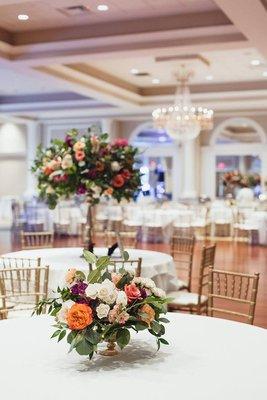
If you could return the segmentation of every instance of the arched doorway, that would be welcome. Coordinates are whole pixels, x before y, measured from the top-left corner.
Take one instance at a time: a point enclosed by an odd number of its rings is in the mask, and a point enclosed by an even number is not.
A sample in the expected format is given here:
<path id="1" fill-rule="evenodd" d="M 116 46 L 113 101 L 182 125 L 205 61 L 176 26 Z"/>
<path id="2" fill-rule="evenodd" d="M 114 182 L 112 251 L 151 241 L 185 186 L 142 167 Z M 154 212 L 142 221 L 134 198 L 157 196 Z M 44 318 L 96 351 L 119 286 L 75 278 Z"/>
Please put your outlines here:
<path id="1" fill-rule="evenodd" d="M 249 118 L 231 118 L 224 121 L 217 126 L 213 132 L 211 137 L 209 146 L 202 147 L 202 191 L 206 193 L 213 198 L 216 197 L 224 197 L 225 191 L 222 181 L 222 176 L 226 173 L 232 171 L 238 171 L 242 174 L 251 176 L 259 174 L 261 177 L 262 183 L 267 175 L 267 162 L 266 158 L 267 148 L 267 137 L 265 131 L 256 121 Z"/>
<path id="2" fill-rule="evenodd" d="M 142 188 L 143 194 L 158 198 L 178 199 L 181 189 L 181 168 L 179 167 L 180 153 L 180 149 L 178 145 L 174 143 L 165 131 L 156 131 L 151 122 L 147 122 L 139 125 L 132 132 L 129 139 L 130 143 L 139 148 L 141 155 L 141 172 L 143 173 L 142 182 Z"/>

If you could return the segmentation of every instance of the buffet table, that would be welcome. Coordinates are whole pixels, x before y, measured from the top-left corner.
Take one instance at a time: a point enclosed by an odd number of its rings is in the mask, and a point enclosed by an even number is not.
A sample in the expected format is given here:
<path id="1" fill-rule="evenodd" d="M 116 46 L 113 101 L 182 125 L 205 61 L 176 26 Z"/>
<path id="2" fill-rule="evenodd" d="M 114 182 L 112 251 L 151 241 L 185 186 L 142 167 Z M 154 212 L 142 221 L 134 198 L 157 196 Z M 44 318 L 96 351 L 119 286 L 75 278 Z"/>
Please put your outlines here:
<path id="1" fill-rule="evenodd" d="M 243 324 L 220 319 L 182 314 L 172 314 L 167 317 L 172 321 L 167 326 L 165 338 L 170 342 L 170 346 L 163 346 L 157 353 L 155 339 L 147 332 L 132 333 L 132 340 L 119 355 L 112 357 L 105 357 L 98 355 L 91 361 L 75 352 L 68 353 L 69 346 L 64 339 L 59 343 L 49 338 L 54 330 L 51 326 L 53 319 L 47 316 L 0 321 L 0 351 L 1 357 L 0 368 L 1 398 L 11 400 L 63 400 L 84 399 L 135 400 L 140 398 L 157 400 L 177 398 L 192 400 L 228 400 L 237 399 L 248 400 L 265 398 L 267 390 L 266 372 L 267 368 L 267 330 Z"/>
<path id="2" fill-rule="evenodd" d="M 69 268 L 75 268 L 87 272 L 88 270 L 88 265 L 85 260 L 81 256 L 84 250 L 81 248 L 74 248 L 67 248 L 38 249 L 34 250 L 26 250 L 9 253 L 4 255 L 5 257 L 18 258 L 41 258 L 41 264 L 44 266 L 48 265 L 50 267 L 49 280 L 49 289 L 50 291 L 57 288 L 57 286 L 63 283 L 66 272 Z M 152 278 L 159 287 L 166 291 L 170 291 L 179 289 L 179 284 L 176 276 L 175 265 L 173 259 L 170 255 L 164 253 L 146 250 L 132 249 L 125 249 L 129 252 L 130 259 L 135 260 L 141 257 L 142 259 L 142 276 L 145 277 Z M 96 255 L 100 256 L 107 255 L 107 249 L 103 248 L 95 248 Z M 118 259 L 119 253 L 115 252 L 116 259 Z"/>

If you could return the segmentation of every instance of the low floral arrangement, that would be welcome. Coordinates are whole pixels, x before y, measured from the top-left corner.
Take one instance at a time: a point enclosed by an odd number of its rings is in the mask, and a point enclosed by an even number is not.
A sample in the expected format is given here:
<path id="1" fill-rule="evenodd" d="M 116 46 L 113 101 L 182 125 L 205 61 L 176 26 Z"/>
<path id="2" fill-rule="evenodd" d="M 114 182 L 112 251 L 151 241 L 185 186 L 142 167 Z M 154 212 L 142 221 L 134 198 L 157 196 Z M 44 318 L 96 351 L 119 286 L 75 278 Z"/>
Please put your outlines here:
<path id="1" fill-rule="evenodd" d="M 156 338 L 158 350 L 162 344 L 167 345 L 167 341 L 162 337 L 165 333 L 164 323 L 170 322 L 161 315 L 166 313 L 166 305 L 169 301 L 166 297 L 164 291 L 156 287 L 154 282 L 148 278 L 136 277 L 130 272 L 122 268 L 117 272 L 110 272 L 110 258 L 105 256 L 97 259 L 94 254 L 84 250 L 84 256 L 89 263 L 96 265 L 86 278 L 83 272 L 71 268 L 66 274 L 66 287 L 56 289 L 59 297 L 41 301 L 34 311 L 39 315 L 48 304 L 48 314 L 55 316 L 56 322 L 54 326 L 56 330 L 51 337 L 61 341 L 67 334 L 67 341 L 70 345 L 70 352 L 74 349 L 81 355 L 86 355 L 91 359 L 98 350 L 98 345 L 103 342 L 108 342 L 108 349 L 101 354 L 108 355 L 113 355 L 117 353 L 115 343 L 122 349 L 130 342 L 130 330 L 139 331 L 147 329 Z"/>
<path id="2" fill-rule="evenodd" d="M 108 143 L 108 134 L 102 134 L 98 136 L 91 134 L 80 136 L 78 131 L 74 129 L 67 133 L 65 140 L 56 139 L 52 141 L 50 146 L 46 149 L 38 148 L 36 158 L 33 165 L 32 170 L 37 176 L 39 193 L 41 198 L 47 202 L 50 208 L 55 208 L 60 197 L 68 197 L 72 195 L 85 195 L 89 204 L 93 205 L 98 203 L 103 195 L 108 198 L 112 197 L 120 202 L 122 199 L 131 200 L 140 187 L 140 171 L 135 166 L 138 149 L 129 145 L 127 140 L 122 138 L 116 140 L 112 143 Z"/>
<path id="3" fill-rule="evenodd" d="M 242 174 L 238 171 L 231 171 L 224 174 L 222 180 L 223 178 L 223 183 L 225 186 L 229 186 L 229 185 L 233 186 L 242 187 L 248 187 L 252 188 L 256 186 L 261 183 L 261 178 L 259 174 Z"/>

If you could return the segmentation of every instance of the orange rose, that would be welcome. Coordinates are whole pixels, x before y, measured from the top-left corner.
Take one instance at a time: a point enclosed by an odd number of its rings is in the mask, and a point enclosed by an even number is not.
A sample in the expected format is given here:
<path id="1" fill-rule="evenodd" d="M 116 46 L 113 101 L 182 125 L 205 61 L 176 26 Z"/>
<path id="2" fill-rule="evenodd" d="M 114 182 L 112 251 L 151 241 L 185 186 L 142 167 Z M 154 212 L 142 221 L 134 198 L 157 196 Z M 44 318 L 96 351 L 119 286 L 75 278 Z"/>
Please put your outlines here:
<path id="1" fill-rule="evenodd" d="M 81 330 L 85 328 L 93 322 L 92 310 L 88 305 L 84 304 L 79 304 L 75 303 L 70 309 L 67 314 L 67 319 L 68 327 L 72 330 Z"/>
<path id="2" fill-rule="evenodd" d="M 83 150 L 80 150 L 75 152 L 75 157 L 77 161 L 81 161 L 84 160 L 85 156 L 85 154 Z"/>
<path id="3" fill-rule="evenodd" d="M 44 174 L 48 176 L 49 175 L 53 172 L 53 169 L 48 166 L 44 167 L 43 170 Z"/>
<path id="4" fill-rule="evenodd" d="M 140 316 L 141 321 L 145 322 L 146 323 L 150 326 L 150 324 L 155 318 L 155 312 L 153 308 L 148 304 L 144 304 L 143 306 L 139 308 L 139 310 L 141 313 L 147 315 L 145 316 Z"/>
<path id="5" fill-rule="evenodd" d="M 120 174 L 119 174 L 115 176 L 112 181 L 112 185 L 116 188 L 120 188 L 124 185 L 125 181 L 122 175 Z"/>

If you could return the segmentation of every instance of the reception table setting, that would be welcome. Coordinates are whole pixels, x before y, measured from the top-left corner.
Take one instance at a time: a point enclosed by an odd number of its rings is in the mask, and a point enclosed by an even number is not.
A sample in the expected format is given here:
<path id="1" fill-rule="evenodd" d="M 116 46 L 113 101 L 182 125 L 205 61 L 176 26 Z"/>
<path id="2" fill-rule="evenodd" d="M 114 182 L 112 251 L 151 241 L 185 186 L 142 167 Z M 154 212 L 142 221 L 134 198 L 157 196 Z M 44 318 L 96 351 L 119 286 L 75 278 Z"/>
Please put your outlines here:
<path id="1" fill-rule="evenodd" d="M 0 367 L 1 397 L 12 400 L 18 399 L 25 400 L 52 400 L 59 398 L 70 400 L 87 396 L 103 399 L 135 399 L 140 396 L 151 397 L 155 399 L 177 396 L 192 400 L 211 400 L 240 399 L 247 400 L 263 398 L 262 394 L 267 391 L 266 375 L 267 365 L 266 330 L 234 322 L 212 318 L 180 314 L 166 315 L 170 321 L 166 329 L 166 337 L 170 344 L 156 352 L 155 339 L 145 331 L 132 334 L 132 342 L 114 358 L 97 355 L 90 361 L 74 352 L 68 353 L 68 345 L 63 340 L 59 343 L 49 339 L 52 333 L 52 318 L 44 316 L 1 321 L 0 334 L 0 348 L 1 360 Z"/>

